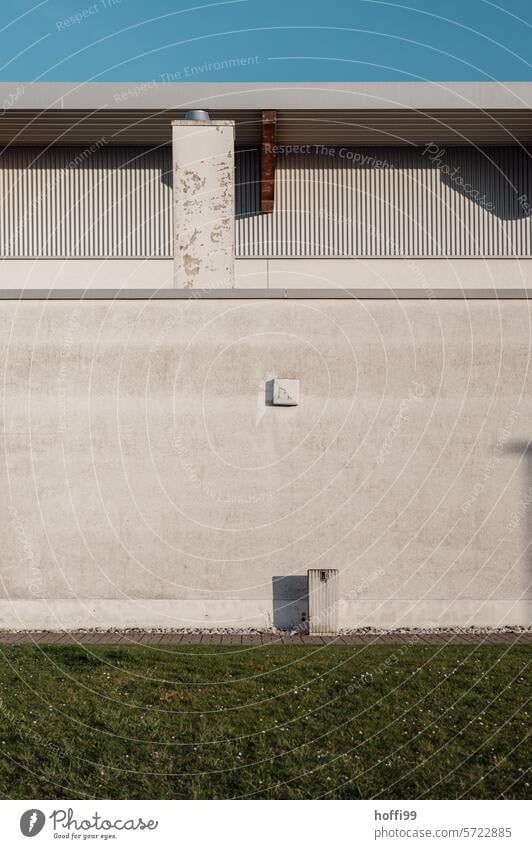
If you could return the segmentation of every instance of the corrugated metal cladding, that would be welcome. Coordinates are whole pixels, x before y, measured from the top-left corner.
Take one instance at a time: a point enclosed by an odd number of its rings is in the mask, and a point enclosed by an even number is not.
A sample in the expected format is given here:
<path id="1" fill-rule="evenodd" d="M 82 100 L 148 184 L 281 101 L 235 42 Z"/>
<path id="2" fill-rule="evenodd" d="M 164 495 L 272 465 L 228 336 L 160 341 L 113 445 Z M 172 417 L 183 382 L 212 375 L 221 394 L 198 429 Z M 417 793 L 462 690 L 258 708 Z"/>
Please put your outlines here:
<path id="1" fill-rule="evenodd" d="M 1 155 L 0 186 L 3 207 L 0 222 L 0 255 L 6 257 L 90 257 L 171 256 L 171 154 L 168 148 L 148 149 L 141 147 L 107 148 L 94 145 L 90 148 L 55 148 L 44 151 L 38 148 L 10 148 Z"/>
<path id="2" fill-rule="evenodd" d="M 259 158 L 256 150 L 241 150 L 237 158 L 237 243 L 239 256 L 329 257 L 335 256 L 529 256 L 532 245 L 530 206 L 532 195 L 532 170 L 530 150 L 514 147 L 432 149 L 424 153 L 425 148 L 323 148 L 312 145 L 302 153 L 281 153 L 277 159 L 275 212 L 263 215 L 258 214 Z"/>
<path id="3" fill-rule="evenodd" d="M 310 569 L 307 574 L 308 578 L 309 634 L 324 635 L 338 633 L 338 598 L 339 572 L 335 569 Z"/>
<path id="4" fill-rule="evenodd" d="M 236 160 L 236 254 L 243 257 L 264 256 L 529 256 L 532 248 L 531 219 L 528 213 L 532 195 L 532 166 L 529 152 L 518 147 L 454 148 L 424 154 L 422 148 L 317 148 L 313 145 L 304 153 L 278 155 L 275 212 L 263 215 L 259 213 L 259 158 L 257 149 L 238 149 Z M 172 184 L 170 147 L 93 147 L 89 148 L 9 148 L 1 155 L 0 180 L 3 208 L 0 220 L 0 257 L 170 257 L 172 252 Z"/>

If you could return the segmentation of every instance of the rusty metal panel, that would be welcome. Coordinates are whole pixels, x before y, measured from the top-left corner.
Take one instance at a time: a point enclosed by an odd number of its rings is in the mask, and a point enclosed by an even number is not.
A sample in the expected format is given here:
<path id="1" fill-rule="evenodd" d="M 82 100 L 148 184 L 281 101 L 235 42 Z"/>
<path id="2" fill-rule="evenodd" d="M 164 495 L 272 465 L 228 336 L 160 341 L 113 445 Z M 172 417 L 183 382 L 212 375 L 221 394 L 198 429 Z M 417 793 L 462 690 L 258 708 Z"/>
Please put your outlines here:
<path id="1" fill-rule="evenodd" d="M 259 151 L 250 149 L 240 151 L 237 157 L 237 187 L 236 255 L 243 257 L 508 257 L 531 256 L 532 234 L 529 200 L 532 196 L 532 161 L 529 151 L 517 146 L 476 149 L 472 147 L 440 149 L 413 148 L 328 148 L 309 144 L 307 151 L 277 153 L 275 207 L 271 214 L 260 216 L 259 195 L 253 184 L 259 179 Z"/>
<path id="2" fill-rule="evenodd" d="M 261 213 L 270 213 L 273 211 L 275 202 L 275 171 L 276 155 L 275 151 L 276 133 L 276 111 L 263 111 L 262 116 L 261 172 Z"/>
<path id="3" fill-rule="evenodd" d="M 3 208 L 0 224 L 0 256 L 7 257 L 167 257 L 172 255 L 171 228 L 171 154 L 168 148 L 105 147 L 96 145 L 86 148 L 9 148 L 1 156 L 0 180 Z"/>
<path id="4" fill-rule="evenodd" d="M 309 620 L 309 634 L 322 635 L 334 634 L 338 632 L 338 597 L 339 571 L 335 569 L 309 569 L 308 574 L 308 598 Z"/>

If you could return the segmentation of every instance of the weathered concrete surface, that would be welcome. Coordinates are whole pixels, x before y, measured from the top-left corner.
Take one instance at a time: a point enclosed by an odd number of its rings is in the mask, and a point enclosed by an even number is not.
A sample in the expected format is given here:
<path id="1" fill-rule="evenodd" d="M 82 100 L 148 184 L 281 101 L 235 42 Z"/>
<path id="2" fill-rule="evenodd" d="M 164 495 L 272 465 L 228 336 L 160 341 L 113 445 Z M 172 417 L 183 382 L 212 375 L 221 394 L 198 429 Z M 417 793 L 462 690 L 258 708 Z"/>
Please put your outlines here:
<path id="1" fill-rule="evenodd" d="M 308 568 L 340 569 L 340 627 L 527 624 L 530 619 L 530 541 L 532 537 L 532 481 L 530 372 L 531 304 L 525 301 L 200 301 L 0 301 L 0 348 L 3 366 L 1 499 L 1 578 L 0 627 L 165 627 L 297 624 L 305 609 L 304 577 Z M 300 406 L 281 408 L 264 405 L 264 382 L 280 374 L 301 380 Z"/>
<path id="2" fill-rule="evenodd" d="M 212 287 L 225 288 L 234 286 L 234 121 L 173 121 L 172 126 L 173 150 L 174 245 L 175 286 L 182 288 Z"/>

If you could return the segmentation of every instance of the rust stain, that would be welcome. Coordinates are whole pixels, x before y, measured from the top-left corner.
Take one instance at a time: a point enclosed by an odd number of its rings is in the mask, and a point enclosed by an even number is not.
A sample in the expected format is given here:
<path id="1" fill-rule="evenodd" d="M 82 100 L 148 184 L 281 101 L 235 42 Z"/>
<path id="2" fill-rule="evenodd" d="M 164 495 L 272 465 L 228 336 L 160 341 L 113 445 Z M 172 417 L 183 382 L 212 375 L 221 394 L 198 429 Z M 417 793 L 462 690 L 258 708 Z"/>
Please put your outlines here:
<path id="1" fill-rule="evenodd" d="M 200 262 L 198 258 L 191 255 L 192 254 L 185 253 L 183 256 L 183 265 L 186 276 L 198 276 L 200 269 Z"/>
<path id="2" fill-rule="evenodd" d="M 223 235 L 222 227 L 220 225 L 216 225 L 213 229 L 211 233 L 211 237 L 210 238 L 212 243 L 216 243 L 217 244 L 221 242 Z"/>

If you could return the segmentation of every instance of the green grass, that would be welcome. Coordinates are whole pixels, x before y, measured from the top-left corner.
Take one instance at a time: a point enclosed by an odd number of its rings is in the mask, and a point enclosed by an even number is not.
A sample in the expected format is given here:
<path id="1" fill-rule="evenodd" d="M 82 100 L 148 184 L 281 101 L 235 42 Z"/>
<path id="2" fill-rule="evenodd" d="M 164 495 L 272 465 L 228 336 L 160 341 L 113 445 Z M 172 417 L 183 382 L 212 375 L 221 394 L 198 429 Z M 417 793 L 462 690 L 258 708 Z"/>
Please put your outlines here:
<path id="1" fill-rule="evenodd" d="M 95 648 L 3 646 L 0 651 L 0 792 L 7 798 L 357 798 L 529 798 L 529 755 L 530 650 L 525 647 L 274 647 Z"/>

